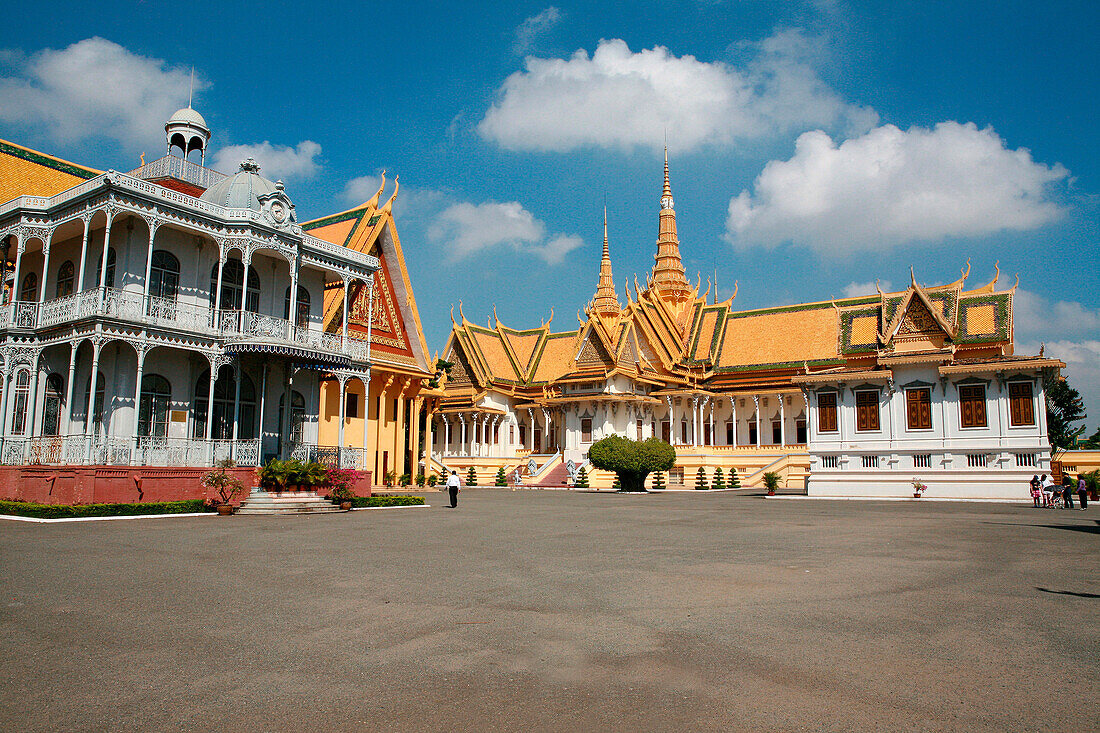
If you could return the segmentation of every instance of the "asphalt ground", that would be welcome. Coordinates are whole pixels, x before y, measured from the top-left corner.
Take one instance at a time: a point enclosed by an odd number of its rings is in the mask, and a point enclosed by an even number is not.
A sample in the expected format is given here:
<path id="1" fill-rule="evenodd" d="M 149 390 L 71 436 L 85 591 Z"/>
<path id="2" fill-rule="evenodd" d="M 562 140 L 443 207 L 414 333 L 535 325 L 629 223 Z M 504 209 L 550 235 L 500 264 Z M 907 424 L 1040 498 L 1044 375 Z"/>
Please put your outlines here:
<path id="1" fill-rule="evenodd" d="M 0 523 L 0 731 L 336 731 L 847 730 L 1080 731 L 1100 729 L 1100 573 L 1100 508 L 1070 512 L 1001 504 L 780 500 L 729 493 L 630 495 L 537 491 L 467 490 L 452 511 L 440 493 L 426 494 L 433 507 L 298 517 L 211 517 L 53 524 Z"/>

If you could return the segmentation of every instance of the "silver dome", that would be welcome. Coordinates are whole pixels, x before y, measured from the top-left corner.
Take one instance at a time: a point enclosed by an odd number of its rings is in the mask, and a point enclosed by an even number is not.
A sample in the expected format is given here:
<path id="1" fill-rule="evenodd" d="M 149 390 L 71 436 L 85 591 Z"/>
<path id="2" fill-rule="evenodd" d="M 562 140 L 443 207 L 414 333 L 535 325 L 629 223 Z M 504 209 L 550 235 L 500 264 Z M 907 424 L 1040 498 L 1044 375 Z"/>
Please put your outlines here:
<path id="1" fill-rule="evenodd" d="M 259 211 L 263 208 L 258 198 L 259 196 L 276 192 L 277 187 L 275 183 L 259 175 L 259 166 L 252 157 L 241 163 L 239 172 L 213 185 L 200 196 L 201 200 L 229 208 L 244 208 Z"/>

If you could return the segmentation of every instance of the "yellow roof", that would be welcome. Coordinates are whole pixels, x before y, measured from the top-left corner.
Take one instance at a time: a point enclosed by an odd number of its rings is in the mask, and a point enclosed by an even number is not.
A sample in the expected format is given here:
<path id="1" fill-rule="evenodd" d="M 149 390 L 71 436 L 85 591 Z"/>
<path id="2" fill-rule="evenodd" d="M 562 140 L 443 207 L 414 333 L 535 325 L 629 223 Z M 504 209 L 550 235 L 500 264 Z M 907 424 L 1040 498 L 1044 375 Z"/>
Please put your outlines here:
<path id="1" fill-rule="evenodd" d="M 0 139 L 0 204 L 22 195 L 37 196 L 53 196 L 101 173 L 96 170 L 68 162 Z"/>

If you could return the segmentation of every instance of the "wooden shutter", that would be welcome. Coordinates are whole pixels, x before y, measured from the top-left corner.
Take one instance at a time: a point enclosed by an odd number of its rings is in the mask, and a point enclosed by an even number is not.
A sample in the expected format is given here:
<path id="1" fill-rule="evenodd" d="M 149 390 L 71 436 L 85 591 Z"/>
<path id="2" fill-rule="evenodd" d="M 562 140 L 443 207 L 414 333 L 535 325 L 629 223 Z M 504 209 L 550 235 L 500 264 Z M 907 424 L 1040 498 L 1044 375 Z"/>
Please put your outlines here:
<path id="1" fill-rule="evenodd" d="M 1024 382 L 1009 384 L 1010 404 L 1010 420 L 1012 426 L 1026 426 L 1035 424 L 1032 394 L 1032 384 Z"/>
<path id="2" fill-rule="evenodd" d="M 919 429 L 931 429 L 932 425 L 931 416 L 931 409 L 930 390 L 926 388 L 906 390 L 906 399 L 907 427 L 912 430 Z"/>
<path id="3" fill-rule="evenodd" d="M 879 415 L 878 392 L 874 391 L 861 391 L 856 393 L 857 419 L 857 429 L 861 431 L 876 431 L 880 429 Z"/>
<path id="4" fill-rule="evenodd" d="M 837 431 L 837 396 L 835 392 L 826 392 L 818 395 L 818 410 L 819 432 L 833 432 Z"/>

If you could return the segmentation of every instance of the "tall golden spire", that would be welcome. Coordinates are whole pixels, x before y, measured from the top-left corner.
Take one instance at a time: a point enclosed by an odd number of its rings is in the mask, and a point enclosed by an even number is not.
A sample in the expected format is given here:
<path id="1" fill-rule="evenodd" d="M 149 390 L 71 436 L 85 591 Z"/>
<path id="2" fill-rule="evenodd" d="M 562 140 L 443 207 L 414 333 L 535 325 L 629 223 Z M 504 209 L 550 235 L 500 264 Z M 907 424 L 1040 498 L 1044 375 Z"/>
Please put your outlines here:
<path id="1" fill-rule="evenodd" d="M 689 300 L 692 289 L 685 276 L 685 272 L 680 255 L 674 206 L 670 184 L 667 149 L 666 145 L 665 152 L 663 193 L 660 204 L 659 229 L 655 259 L 652 275 L 652 287 L 659 295 L 676 302 Z"/>
<path id="2" fill-rule="evenodd" d="M 609 249 L 606 205 L 604 211 L 604 231 L 603 248 L 598 286 L 590 306 L 591 310 L 600 315 L 618 315 L 621 310 L 613 280 Z"/>

